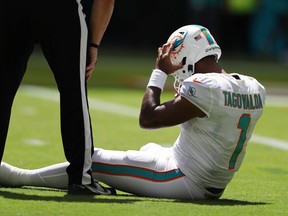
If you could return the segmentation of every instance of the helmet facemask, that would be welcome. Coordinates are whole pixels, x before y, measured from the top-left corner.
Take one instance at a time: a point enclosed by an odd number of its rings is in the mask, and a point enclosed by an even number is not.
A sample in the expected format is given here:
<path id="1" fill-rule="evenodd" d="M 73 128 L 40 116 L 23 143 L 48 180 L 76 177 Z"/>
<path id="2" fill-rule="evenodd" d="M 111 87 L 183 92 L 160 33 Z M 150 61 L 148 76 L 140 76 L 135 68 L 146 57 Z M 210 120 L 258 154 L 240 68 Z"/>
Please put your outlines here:
<path id="1" fill-rule="evenodd" d="M 194 68 L 195 64 L 187 64 L 187 57 L 184 57 L 182 60 L 183 66 L 184 67 L 176 71 L 171 75 L 173 75 L 175 80 L 174 81 L 174 88 L 177 93 L 178 93 L 183 82 L 186 79 L 194 74 Z"/>

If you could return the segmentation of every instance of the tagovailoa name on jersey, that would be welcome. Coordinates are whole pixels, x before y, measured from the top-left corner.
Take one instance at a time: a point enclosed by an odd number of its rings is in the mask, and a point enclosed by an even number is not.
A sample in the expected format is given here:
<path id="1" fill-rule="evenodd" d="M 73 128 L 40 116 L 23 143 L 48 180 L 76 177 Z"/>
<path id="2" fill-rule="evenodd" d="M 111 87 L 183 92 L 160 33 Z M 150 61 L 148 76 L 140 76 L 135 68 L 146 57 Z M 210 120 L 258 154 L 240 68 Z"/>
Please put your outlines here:
<path id="1" fill-rule="evenodd" d="M 244 94 L 226 91 L 223 91 L 224 99 L 224 105 L 229 107 L 243 109 L 262 109 L 263 107 L 263 106 L 260 94 Z"/>

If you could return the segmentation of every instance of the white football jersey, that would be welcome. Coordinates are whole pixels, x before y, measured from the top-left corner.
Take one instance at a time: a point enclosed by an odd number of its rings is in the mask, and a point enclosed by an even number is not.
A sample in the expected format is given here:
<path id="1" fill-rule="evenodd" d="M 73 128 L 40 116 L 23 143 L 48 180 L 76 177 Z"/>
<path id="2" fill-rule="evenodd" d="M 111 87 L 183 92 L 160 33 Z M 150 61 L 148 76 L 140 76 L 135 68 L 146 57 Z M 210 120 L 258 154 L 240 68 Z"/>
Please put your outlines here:
<path id="1" fill-rule="evenodd" d="M 180 90 L 180 94 L 203 111 L 207 116 L 203 118 L 194 118 L 182 124 L 181 125 L 181 132 L 173 147 L 174 155 L 179 167 L 183 173 L 193 181 L 205 187 L 225 188 L 241 165 L 245 154 L 247 145 L 257 121 L 262 114 L 265 103 L 265 88 L 255 79 L 248 76 L 237 74 L 228 74 L 210 73 L 200 74 L 198 73 L 184 80 Z"/>

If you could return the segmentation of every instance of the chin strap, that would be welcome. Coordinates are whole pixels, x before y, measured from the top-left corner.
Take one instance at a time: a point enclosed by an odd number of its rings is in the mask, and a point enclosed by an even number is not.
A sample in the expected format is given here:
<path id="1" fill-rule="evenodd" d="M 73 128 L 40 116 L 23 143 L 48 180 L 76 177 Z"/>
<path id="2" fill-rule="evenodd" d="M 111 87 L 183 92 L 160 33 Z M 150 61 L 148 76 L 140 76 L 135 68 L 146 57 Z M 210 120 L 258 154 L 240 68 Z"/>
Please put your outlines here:
<path id="1" fill-rule="evenodd" d="M 178 94 L 180 90 L 182 83 L 179 78 L 175 75 L 173 73 L 174 78 L 174 82 L 173 85 L 176 92 Z"/>

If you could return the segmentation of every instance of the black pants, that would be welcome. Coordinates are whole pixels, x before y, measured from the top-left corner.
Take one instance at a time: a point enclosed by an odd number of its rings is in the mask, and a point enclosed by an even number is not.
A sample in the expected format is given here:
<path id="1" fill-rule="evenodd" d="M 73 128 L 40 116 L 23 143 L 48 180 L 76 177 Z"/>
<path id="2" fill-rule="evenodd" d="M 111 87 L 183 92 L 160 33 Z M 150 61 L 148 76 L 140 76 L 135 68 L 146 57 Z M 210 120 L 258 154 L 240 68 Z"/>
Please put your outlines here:
<path id="1" fill-rule="evenodd" d="M 66 169 L 69 176 L 69 184 L 89 184 L 91 181 L 91 157 L 93 153 L 93 146 L 92 133 L 86 91 L 85 71 L 86 63 L 87 39 L 87 27 L 79 0 L 12 0 L 0 0 L 1 5 L 0 10 L 0 162 L 2 159 L 10 119 L 11 109 L 14 98 L 25 72 L 28 60 L 33 51 L 33 46 L 37 41 L 40 45 L 44 55 L 54 75 L 60 95 L 61 123 L 61 131 L 65 154 L 70 166 Z"/>

